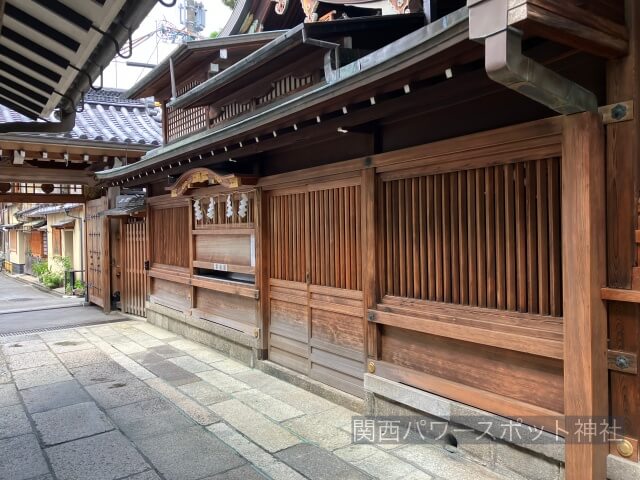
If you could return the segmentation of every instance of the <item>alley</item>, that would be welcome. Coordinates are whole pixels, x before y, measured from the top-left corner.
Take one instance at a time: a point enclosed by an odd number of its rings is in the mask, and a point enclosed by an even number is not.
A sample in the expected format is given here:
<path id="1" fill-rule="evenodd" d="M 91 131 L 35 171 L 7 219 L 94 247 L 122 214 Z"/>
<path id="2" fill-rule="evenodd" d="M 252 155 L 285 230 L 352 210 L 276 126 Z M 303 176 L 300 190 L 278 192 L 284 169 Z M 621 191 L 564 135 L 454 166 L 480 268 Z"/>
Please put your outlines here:
<path id="1" fill-rule="evenodd" d="M 368 478 L 401 479 L 496 479 L 501 478 L 459 453 L 446 451 L 442 445 L 353 445 L 351 439 L 351 420 L 356 413 L 228 358 L 218 352 L 139 320 L 0 338 L 0 479 L 13 480 L 98 480 L 133 479 L 137 480 L 258 479 L 361 479 Z"/>
<path id="2" fill-rule="evenodd" d="M 0 335 L 41 329 L 111 322 L 121 318 L 116 315 L 107 316 L 94 306 L 83 306 L 84 300 L 80 298 L 64 298 L 41 290 L 28 283 L 22 282 L 5 274 L 0 274 Z"/>

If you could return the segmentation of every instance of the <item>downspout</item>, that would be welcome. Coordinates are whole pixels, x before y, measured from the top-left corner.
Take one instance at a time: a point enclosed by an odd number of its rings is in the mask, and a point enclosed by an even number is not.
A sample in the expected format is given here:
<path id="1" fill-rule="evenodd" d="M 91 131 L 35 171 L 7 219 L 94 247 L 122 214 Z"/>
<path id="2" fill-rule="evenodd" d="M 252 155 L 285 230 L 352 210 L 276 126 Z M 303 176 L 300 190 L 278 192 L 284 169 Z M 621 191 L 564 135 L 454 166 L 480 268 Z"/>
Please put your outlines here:
<path id="1" fill-rule="evenodd" d="M 485 69 L 491 79 L 563 115 L 597 110 L 597 99 L 594 93 L 527 57 L 522 54 L 522 32 L 508 26 L 508 0 L 467 0 L 469 11 L 469 38 L 485 44 Z"/>

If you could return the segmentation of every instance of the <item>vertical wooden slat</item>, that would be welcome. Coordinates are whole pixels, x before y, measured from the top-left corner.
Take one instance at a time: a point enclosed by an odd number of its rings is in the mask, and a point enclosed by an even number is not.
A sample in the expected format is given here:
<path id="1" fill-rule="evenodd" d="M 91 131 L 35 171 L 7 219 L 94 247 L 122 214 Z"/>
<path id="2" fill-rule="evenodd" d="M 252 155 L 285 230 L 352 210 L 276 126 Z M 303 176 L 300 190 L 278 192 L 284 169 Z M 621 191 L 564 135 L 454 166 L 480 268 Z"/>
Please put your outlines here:
<path id="1" fill-rule="evenodd" d="M 506 309 L 506 285 L 505 278 L 506 274 L 505 229 L 504 215 L 505 211 L 505 203 L 504 186 L 503 169 L 500 167 L 494 167 L 494 173 L 495 179 L 494 183 L 495 195 L 495 220 L 496 274 L 496 305 L 498 309 Z"/>
<path id="2" fill-rule="evenodd" d="M 436 285 L 437 281 L 436 276 L 436 243 L 435 239 L 436 237 L 434 191 L 434 176 L 428 176 L 426 183 L 427 227 L 427 236 L 428 240 L 427 244 L 428 260 L 427 264 L 428 282 L 428 300 L 436 300 Z"/>
<path id="3" fill-rule="evenodd" d="M 407 296 L 413 298 L 414 287 L 413 282 L 414 259 L 413 256 L 413 234 L 412 211 L 412 204 L 411 200 L 412 190 L 412 183 L 413 179 L 406 179 L 405 182 L 404 198 L 405 212 L 404 218 L 405 224 L 405 254 L 406 252 L 405 263 Z"/>
<path id="4" fill-rule="evenodd" d="M 516 270 L 516 246 L 515 235 L 516 221 L 515 216 L 514 171 L 513 165 L 503 165 L 504 183 L 504 206 L 505 245 L 506 265 L 505 277 L 506 285 L 506 308 L 514 312 L 517 308 L 517 293 Z"/>
<path id="5" fill-rule="evenodd" d="M 335 235 L 334 212 L 334 193 L 331 189 L 327 191 L 328 199 L 328 205 L 325 219 L 328 225 L 329 243 L 329 259 L 330 273 L 328 282 L 328 286 L 336 287 L 336 254 Z"/>
<path id="6" fill-rule="evenodd" d="M 398 216 L 398 182 L 391 182 L 391 195 L 392 213 L 391 220 L 386 228 L 392 232 L 391 239 L 392 237 L 392 263 L 393 267 L 391 272 L 392 276 L 392 283 L 393 287 L 392 289 L 393 295 L 399 295 L 400 291 L 399 274 L 399 268 L 398 264 L 399 260 L 399 235 L 394 232 L 396 225 L 399 225 Z"/>
<path id="7" fill-rule="evenodd" d="M 476 237 L 477 255 L 478 299 L 478 306 L 487 307 L 487 277 L 486 254 L 486 231 L 485 188 L 485 179 L 484 170 L 475 170 L 476 174 Z"/>
<path id="8" fill-rule="evenodd" d="M 418 202 L 419 208 L 416 208 L 418 218 L 420 261 L 419 260 L 420 280 L 420 299 L 428 299 L 428 278 L 427 273 L 428 267 L 427 238 L 428 232 L 426 232 L 426 217 L 427 213 L 426 208 L 426 182 L 424 177 L 420 177 L 418 185 Z"/>
<path id="9" fill-rule="evenodd" d="M 362 209 L 361 197 L 362 187 L 360 186 L 355 186 L 355 204 L 356 218 L 355 227 L 356 225 L 355 235 L 356 245 L 361 245 L 364 232 L 361 228 L 363 217 L 361 213 Z M 356 290 L 362 290 L 363 286 L 363 256 L 360 252 L 356 252 L 355 256 L 356 260 Z M 371 254 L 375 254 L 374 250 Z"/>
<path id="10" fill-rule="evenodd" d="M 474 170 L 469 170 L 466 172 L 467 188 L 467 217 L 468 227 L 467 231 L 469 260 L 469 303 L 472 307 L 478 305 L 478 291 L 477 248 L 477 238 L 476 233 L 477 229 L 476 216 L 476 175 Z"/>
<path id="11" fill-rule="evenodd" d="M 485 201 L 486 223 L 486 256 L 487 278 L 487 307 L 492 308 L 496 308 L 496 264 L 495 231 L 495 200 L 493 167 L 484 168 L 485 174 Z"/>
<path id="12" fill-rule="evenodd" d="M 515 169 L 515 215 L 516 237 L 517 299 L 518 311 L 527 312 L 527 250 L 526 197 L 525 174 L 525 167 L 523 163 L 517 163 Z"/>
<path id="13" fill-rule="evenodd" d="M 460 302 L 463 304 L 469 304 L 469 269 L 468 250 L 467 195 L 466 171 L 458 172 L 457 178 L 458 186 L 458 205 L 459 209 L 458 214 L 459 243 L 460 291 Z"/>
<path id="14" fill-rule="evenodd" d="M 548 221 L 547 172 L 546 160 L 539 160 L 535 162 L 536 168 L 536 189 L 537 211 L 537 258 L 539 309 L 539 313 L 543 315 L 549 315 L 549 256 Z"/>
<path id="15" fill-rule="evenodd" d="M 441 174 L 442 187 L 441 212 L 442 230 L 443 234 L 442 243 L 443 285 L 443 294 L 445 302 L 451 302 L 452 292 L 451 255 L 452 257 L 451 246 L 451 220 L 449 212 L 450 190 L 449 174 Z"/>
<path id="16" fill-rule="evenodd" d="M 382 183 L 385 199 L 385 219 L 381 226 L 383 229 L 385 237 L 386 251 L 385 250 L 386 258 L 385 270 L 386 274 L 385 291 L 388 294 L 395 295 L 393 276 L 394 278 L 394 267 L 395 267 L 393 259 L 394 252 L 393 245 L 393 212 L 392 189 L 392 183 L 388 182 Z"/>
<path id="17" fill-rule="evenodd" d="M 459 236 L 458 213 L 459 215 L 458 192 L 458 174 L 455 172 L 449 174 L 449 220 L 451 232 L 451 284 L 451 301 L 456 304 L 460 304 L 460 259 Z"/>
<path id="18" fill-rule="evenodd" d="M 434 212 L 435 234 L 435 253 L 436 275 L 436 292 L 435 299 L 438 301 L 444 301 L 444 283 L 443 260 L 443 242 L 442 197 L 442 175 L 434 175 Z"/>
<path id="19" fill-rule="evenodd" d="M 407 263 L 406 238 L 406 222 L 405 211 L 406 207 L 405 200 L 405 180 L 398 180 L 398 194 L 397 198 L 398 206 L 398 216 L 399 248 L 398 252 L 399 256 L 398 261 L 399 289 L 399 295 L 405 297 L 407 293 L 407 282 L 406 267 Z"/>
<path id="20" fill-rule="evenodd" d="M 538 313 L 539 309 L 538 302 L 538 283 L 537 260 L 537 223 L 536 200 L 536 171 L 534 162 L 528 162 L 526 165 L 526 217 L 527 239 L 527 293 L 528 301 L 527 305 L 529 313 Z"/>

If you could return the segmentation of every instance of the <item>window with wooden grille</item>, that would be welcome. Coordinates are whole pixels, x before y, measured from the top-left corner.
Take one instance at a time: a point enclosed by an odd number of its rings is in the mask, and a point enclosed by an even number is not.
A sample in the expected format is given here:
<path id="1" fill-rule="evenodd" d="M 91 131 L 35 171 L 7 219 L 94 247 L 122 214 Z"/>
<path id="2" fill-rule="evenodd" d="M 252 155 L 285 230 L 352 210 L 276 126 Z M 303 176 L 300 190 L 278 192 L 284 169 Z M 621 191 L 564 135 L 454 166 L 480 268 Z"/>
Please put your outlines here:
<path id="1" fill-rule="evenodd" d="M 181 109 L 181 108 L 176 109 L 168 107 L 166 109 L 167 143 L 204 129 L 207 127 L 207 107 L 198 107 Z M 177 91 L 178 96 L 185 93 L 201 83 L 199 80 L 194 80 L 181 86 Z"/>
<path id="2" fill-rule="evenodd" d="M 200 197 L 195 197 L 193 210 L 194 218 L 194 229 L 204 228 L 229 226 L 248 227 L 253 227 L 255 220 L 255 191 L 249 191 L 247 192 L 234 192 L 213 194 L 208 196 Z"/>
<path id="3" fill-rule="evenodd" d="M 562 316 L 560 165 L 558 157 L 461 171 L 384 181 L 379 195 L 380 275 L 381 294 L 386 295 L 555 316 Z"/>

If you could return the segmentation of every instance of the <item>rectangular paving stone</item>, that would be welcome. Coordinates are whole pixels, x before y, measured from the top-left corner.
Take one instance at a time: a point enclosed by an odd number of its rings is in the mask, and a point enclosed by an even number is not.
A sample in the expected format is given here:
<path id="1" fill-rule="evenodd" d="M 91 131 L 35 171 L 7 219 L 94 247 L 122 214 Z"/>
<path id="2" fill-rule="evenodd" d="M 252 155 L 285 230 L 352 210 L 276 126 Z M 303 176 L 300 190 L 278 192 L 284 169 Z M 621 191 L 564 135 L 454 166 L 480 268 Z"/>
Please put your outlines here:
<path id="1" fill-rule="evenodd" d="M 91 437 L 73 441 L 47 448 L 46 451 L 57 478 L 67 480 L 110 480 L 119 479 L 149 470 L 151 468 L 130 442 L 119 431 L 112 431 Z"/>
<path id="2" fill-rule="evenodd" d="M 265 384 L 260 390 L 302 411 L 307 414 L 313 414 L 329 410 L 335 407 L 335 404 L 331 402 L 300 388 L 285 382 L 275 379 L 270 383 Z"/>
<path id="3" fill-rule="evenodd" d="M 60 363 L 53 353 L 47 350 L 48 351 L 39 351 L 20 354 L 12 355 L 7 358 L 7 362 L 10 370 L 15 371 L 51 365 L 56 365 Z"/>
<path id="4" fill-rule="evenodd" d="M 124 368 L 115 362 L 111 361 L 107 362 L 68 368 L 75 379 L 81 384 L 86 386 L 100 383 L 122 381 L 127 381 L 134 378 L 132 374 Z"/>
<path id="5" fill-rule="evenodd" d="M 14 437 L 27 434 L 32 432 L 31 425 L 27 416 L 21 405 L 14 405 L 0 408 L 0 439 L 5 438 Z M 2 460 L 0 457 L 0 463 Z"/>
<path id="6" fill-rule="evenodd" d="M 14 381 L 18 389 L 21 390 L 37 386 L 50 384 L 65 381 L 72 380 L 71 376 L 65 367 L 60 363 L 57 364 L 16 371 L 13 374 Z"/>
<path id="7" fill-rule="evenodd" d="M 363 480 L 372 478 L 358 469 L 340 459 L 331 453 L 315 445 L 307 444 L 301 444 L 289 448 L 277 453 L 276 457 L 300 472 L 308 478 L 312 480 L 333 480 L 337 479 L 346 480 Z"/>
<path id="8" fill-rule="evenodd" d="M 156 472 L 152 470 L 150 470 L 145 472 L 128 477 L 127 478 L 126 480 L 160 480 L 160 478 Z"/>
<path id="9" fill-rule="evenodd" d="M 284 423 L 287 428 L 301 437 L 322 447 L 331 451 L 351 444 L 352 440 L 351 435 L 347 432 L 338 428 L 323 420 L 309 416 L 305 416 L 288 421 Z"/>
<path id="10" fill-rule="evenodd" d="M 183 351 L 188 352 L 192 350 L 201 350 L 204 348 L 203 344 L 195 342 L 191 340 L 182 338 L 172 341 L 168 341 L 168 344 L 178 349 Z"/>
<path id="11" fill-rule="evenodd" d="M 92 347 L 89 349 L 85 349 L 76 351 L 72 351 L 64 353 L 57 353 L 58 357 L 66 367 L 76 367 L 88 365 L 96 363 L 101 363 L 109 361 L 110 359 L 107 355 L 100 350 L 96 348 L 91 343 Z"/>
<path id="12" fill-rule="evenodd" d="M 142 365 L 146 366 L 150 364 L 157 363 L 167 360 L 164 357 L 150 350 L 145 350 L 147 351 L 133 353 L 128 357 L 133 360 Z"/>
<path id="13" fill-rule="evenodd" d="M 0 365 L 0 384 L 3 384 L 12 382 L 12 377 L 7 365 L 3 363 L 1 364 Z"/>
<path id="14" fill-rule="evenodd" d="M 142 322 L 134 325 L 134 328 L 138 329 L 158 339 L 163 340 L 175 337 L 177 335 L 169 331 L 148 323 Z"/>
<path id="15" fill-rule="evenodd" d="M 146 348 L 132 341 L 129 340 L 125 341 L 120 341 L 112 343 L 113 347 L 120 351 L 122 353 L 129 355 L 136 353 L 143 352 L 147 350 Z"/>
<path id="16" fill-rule="evenodd" d="M 107 412 L 110 417 L 127 437 L 134 439 L 142 437 L 162 434 L 182 429 L 193 426 L 195 424 L 177 409 L 173 404 L 161 398 L 155 398 L 111 409 Z"/>
<path id="17" fill-rule="evenodd" d="M 351 445 L 334 451 L 333 453 L 344 460 L 371 475 L 376 477 L 394 480 L 398 479 L 429 480 L 434 477 L 408 463 L 394 456 L 371 445 Z"/>
<path id="18" fill-rule="evenodd" d="M 106 409 L 112 408 L 132 403 L 157 397 L 157 393 L 151 388 L 144 383 L 133 377 L 128 378 L 130 379 L 91 385 L 86 387 L 87 392 L 93 397 L 96 402 Z"/>
<path id="19" fill-rule="evenodd" d="M 20 391 L 28 412 L 33 413 L 37 413 L 79 403 L 90 401 L 91 397 L 82 389 L 77 381 L 73 380 L 34 387 Z"/>
<path id="20" fill-rule="evenodd" d="M 147 369 L 158 377 L 164 380 L 171 385 L 177 386 L 196 382 L 200 381 L 200 378 L 193 374 L 179 367 L 173 363 L 166 360 L 161 361 L 163 362 L 149 364 L 145 365 Z"/>
<path id="21" fill-rule="evenodd" d="M 278 480 L 304 480 L 303 476 L 270 454 L 224 423 L 221 422 L 206 428 L 213 433 L 221 440 L 232 448 L 245 458 L 253 465 L 257 467 L 272 478 Z"/>
<path id="22" fill-rule="evenodd" d="M 94 347 L 92 343 L 87 340 L 83 338 L 82 340 L 62 340 L 49 343 L 49 346 L 52 351 L 56 353 L 62 353 L 75 351 L 79 351 L 87 349 L 93 349 Z"/>
<path id="23" fill-rule="evenodd" d="M 32 415 L 37 431 L 44 445 L 53 445 L 113 430 L 113 425 L 102 411 L 101 412 L 93 402 L 87 402 L 67 406 Z"/>
<path id="24" fill-rule="evenodd" d="M 248 371 L 253 369 L 246 365 L 231 359 L 227 359 L 215 362 L 214 367 L 218 370 L 229 375 L 234 375 L 243 372 Z"/>
<path id="25" fill-rule="evenodd" d="M 220 353 L 201 345 L 198 349 L 189 350 L 189 355 L 205 363 L 209 364 L 213 364 L 227 359 L 229 358 Z"/>
<path id="26" fill-rule="evenodd" d="M 34 434 L 30 434 L 3 440 L 0 440 L 0 478 L 9 480 L 23 480 L 35 478 L 39 476 L 48 474 L 49 470 L 46 462 L 37 440 Z"/>
<path id="27" fill-rule="evenodd" d="M 279 422 L 304 415 L 304 413 L 296 408 L 283 402 L 276 398 L 255 389 L 240 391 L 234 394 L 235 397 L 259 412 L 276 421 Z"/>
<path id="28" fill-rule="evenodd" d="M 4 384 L 0 386 L 0 407 L 10 406 L 13 405 L 20 404 L 20 399 L 16 387 L 12 384 Z"/>
<path id="29" fill-rule="evenodd" d="M 223 392 L 212 385 L 204 381 L 197 382 L 184 385 L 177 387 L 180 391 L 186 394 L 201 404 L 206 406 L 226 400 L 231 398 L 230 394 Z"/>
<path id="30" fill-rule="evenodd" d="M 159 378 L 147 380 L 146 382 L 149 386 L 162 395 L 178 407 L 188 416 L 201 425 L 209 425 L 219 421 L 219 417 L 213 413 L 210 409 L 201 405 Z"/>
<path id="31" fill-rule="evenodd" d="M 211 366 L 192 357 L 187 355 L 177 357 L 171 358 L 167 361 L 169 361 L 189 372 L 194 373 L 199 373 L 205 371 L 212 370 Z"/>
<path id="32" fill-rule="evenodd" d="M 9 356 L 18 354 L 35 352 L 40 351 L 44 351 L 48 350 L 47 345 L 41 340 L 30 340 L 28 341 L 17 341 L 9 343 L 6 343 L 1 346 L 1 350 L 3 354 Z"/>
<path id="33" fill-rule="evenodd" d="M 170 345 L 165 345 L 154 347 L 149 348 L 149 350 L 165 358 L 171 358 L 183 355 L 182 351 Z"/>
<path id="34" fill-rule="evenodd" d="M 119 352 L 115 354 L 111 355 L 111 359 L 117 363 L 128 371 L 137 378 L 141 380 L 146 380 L 151 378 L 155 378 L 156 376 L 148 370 L 127 356 Z"/>
<path id="35" fill-rule="evenodd" d="M 191 428 L 158 436 L 148 437 L 136 440 L 136 444 L 159 472 L 168 480 L 194 480 L 209 476 L 241 466 L 246 463 L 236 452 L 201 427 L 197 426 Z"/>
<path id="36" fill-rule="evenodd" d="M 224 472 L 213 476 L 207 477 L 201 480 L 255 480 L 268 479 L 260 473 L 253 467 L 249 465 L 244 466 Z"/>
<path id="37" fill-rule="evenodd" d="M 196 375 L 201 378 L 201 379 L 211 384 L 220 390 L 228 393 L 232 393 L 250 389 L 249 385 L 246 384 L 230 376 L 216 370 L 211 371 L 201 372 Z"/>
<path id="38" fill-rule="evenodd" d="M 279 425 L 269 420 L 257 412 L 236 399 L 233 399 L 212 405 L 209 408 L 239 431 L 269 452 L 276 452 L 302 442 L 300 439 Z"/>

